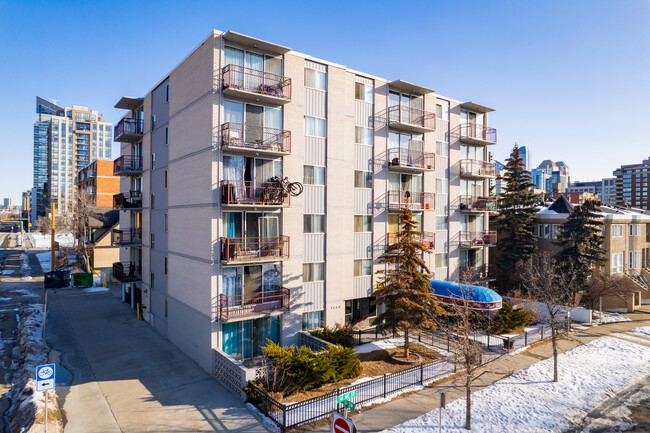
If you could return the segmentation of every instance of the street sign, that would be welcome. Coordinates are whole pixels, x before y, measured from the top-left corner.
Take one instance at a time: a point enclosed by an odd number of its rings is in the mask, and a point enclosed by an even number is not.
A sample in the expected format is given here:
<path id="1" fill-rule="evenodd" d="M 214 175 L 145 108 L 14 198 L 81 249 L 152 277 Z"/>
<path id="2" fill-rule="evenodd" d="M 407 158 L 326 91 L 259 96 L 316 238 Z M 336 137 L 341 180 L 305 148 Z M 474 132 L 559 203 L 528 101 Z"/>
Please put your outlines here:
<path id="1" fill-rule="evenodd" d="M 357 432 L 352 421 L 343 417 L 337 413 L 334 413 L 332 427 L 332 433 L 352 433 Z"/>
<path id="2" fill-rule="evenodd" d="M 342 404 L 346 407 L 351 410 L 355 410 L 356 406 L 356 404 L 350 401 L 347 400 L 342 402 Z"/>
<path id="3" fill-rule="evenodd" d="M 50 390 L 55 388 L 55 364 L 47 364 L 45 365 L 37 366 L 36 371 L 36 391 L 45 391 Z"/>
<path id="4" fill-rule="evenodd" d="M 337 403 L 343 403 L 344 401 L 349 400 L 357 395 L 357 390 L 355 390 L 339 395 L 337 398 Z"/>

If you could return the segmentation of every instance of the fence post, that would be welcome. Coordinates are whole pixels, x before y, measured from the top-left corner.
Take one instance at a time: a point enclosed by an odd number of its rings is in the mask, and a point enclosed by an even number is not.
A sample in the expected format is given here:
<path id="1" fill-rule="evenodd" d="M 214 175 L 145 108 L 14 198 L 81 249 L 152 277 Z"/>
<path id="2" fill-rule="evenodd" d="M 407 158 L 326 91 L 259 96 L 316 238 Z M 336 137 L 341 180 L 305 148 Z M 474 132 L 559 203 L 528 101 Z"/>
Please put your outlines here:
<path id="1" fill-rule="evenodd" d="M 337 398 L 336 401 L 337 402 L 336 405 L 335 411 L 338 412 L 339 412 L 339 406 L 338 399 L 340 392 L 340 388 L 337 388 L 336 393 Z"/>
<path id="2" fill-rule="evenodd" d="M 450 352 L 450 337 L 451 336 L 447 335 L 447 352 Z"/>
<path id="3" fill-rule="evenodd" d="M 386 398 L 386 378 L 387 374 L 385 373 L 384 372 L 383 379 L 383 397 Z"/>
<path id="4" fill-rule="evenodd" d="M 358 344 L 360 347 L 361 343 L 361 330 L 359 330 L 358 333 Z"/>
<path id="5" fill-rule="evenodd" d="M 525 331 L 525 346 L 529 345 L 528 344 L 527 342 L 528 338 L 528 333 L 529 332 Z"/>
<path id="6" fill-rule="evenodd" d="M 544 325 L 542 325 L 540 329 L 541 329 L 541 340 L 545 339 L 544 338 Z"/>
<path id="7" fill-rule="evenodd" d="M 420 366 L 420 384 L 423 385 L 423 364 L 421 361 Z"/>
<path id="8" fill-rule="evenodd" d="M 283 419 L 282 418 L 283 429 L 281 430 L 286 431 L 286 405 L 283 405 L 282 407 Z"/>
<path id="9" fill-rule="evenodd" d="M 489 351 L 490 347 L 490 334 L 488 330 L 487 335 L 487 348 Z"/>

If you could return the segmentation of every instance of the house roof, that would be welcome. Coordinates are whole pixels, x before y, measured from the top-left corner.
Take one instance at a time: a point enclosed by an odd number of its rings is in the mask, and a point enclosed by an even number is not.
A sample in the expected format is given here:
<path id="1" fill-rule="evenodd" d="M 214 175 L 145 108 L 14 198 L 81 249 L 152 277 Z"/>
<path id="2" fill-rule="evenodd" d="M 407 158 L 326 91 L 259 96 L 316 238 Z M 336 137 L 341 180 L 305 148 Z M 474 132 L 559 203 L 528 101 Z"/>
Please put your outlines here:
<path id="1" fill-rule="evenodd" d="M 561 195 L 555 200 L 555 202 L 548 207 L 548 209 L 560 214 L 570 214 L 573 212 L 574 208 L 567 198 Z"/>
<path id="2" fill-rule="evenodd" d="M 90 218 L 90 226 L 94 229 L 93 234 L 93 240 L 96 244 L 98 242 L 111 232 L 114 227 L 119 223 L 119 210 L 110 208 L 97 208 L 98 212 L 96 216 Z"/>

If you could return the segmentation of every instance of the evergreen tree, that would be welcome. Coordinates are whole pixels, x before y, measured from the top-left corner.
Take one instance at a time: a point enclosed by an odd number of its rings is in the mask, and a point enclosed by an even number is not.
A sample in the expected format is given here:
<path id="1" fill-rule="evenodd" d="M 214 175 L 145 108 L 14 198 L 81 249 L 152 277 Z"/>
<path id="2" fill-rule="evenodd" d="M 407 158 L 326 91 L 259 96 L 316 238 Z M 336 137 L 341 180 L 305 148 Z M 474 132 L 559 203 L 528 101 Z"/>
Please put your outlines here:
<path id="1" fill-rule="evenodd" d="M 521 156 L 519 148 L 516 143 L 504 168 L 505 173 L 500 179 L 506 183 L 498 200 L 499 206 L 499 215 L 491 221 L 491 226 L 498 231 L 497 249 L 498 253 L 498 282 L 502 290 L 507 291 L 514 289 L 520 280 L 517 270 L 521 264 L 537 253 L 537 241 L 534 231 L 534 221 L 537 210 L 535 206 L 538 200 L 533 191 L 533 185 L 530 172 L 524 169 L 524 162 Z"/>
<path id="2" fill-rule="evenodd" d="M 606 261 L 606 257 L 601 229 L 603 223 L 602 218 L 599 214 L 601 202 L 594 199 L 588 199 L 571 213 L 558 235 L 558 243 L 561 249 L 557 254 L 558 262 L 564 267 L 570 266 L 575 274 L 575 284 L 571 298 L 575 304 L 575 295 L 578 290 L 585 290 L 587 286 L 587 281 L 595 266 L 603 266 Z"/>
<path id="3" fill-rule="evenodd" d="M 386 331 L 393 332 L 399 329 L 404 332 L 404 353 L 405 359 L 409 359 L 409 335 L 414 331 L 419 334 L 422 327 L 434 327 L 434 318 L 442 311 L 432 295 L 429 279 L 426 275 L 430 273 L 422 257 L 422 253 L 431 251 L 429 247 L 418 240 L 422 233 L 416 231 L 417 222 L 413 219 L 411 210 L 407 207 L 401 209 L 401 231 L 397 233 L 397 242 L 389 245 L 383 255 L 379 258 L 379 262 L 390 265 L 390 269 L 378 272 L 381 276 L 375 292 L 375 304 L 385 306 L 385 312 L 377 316 L 373 323 L 380 332 Z"/>

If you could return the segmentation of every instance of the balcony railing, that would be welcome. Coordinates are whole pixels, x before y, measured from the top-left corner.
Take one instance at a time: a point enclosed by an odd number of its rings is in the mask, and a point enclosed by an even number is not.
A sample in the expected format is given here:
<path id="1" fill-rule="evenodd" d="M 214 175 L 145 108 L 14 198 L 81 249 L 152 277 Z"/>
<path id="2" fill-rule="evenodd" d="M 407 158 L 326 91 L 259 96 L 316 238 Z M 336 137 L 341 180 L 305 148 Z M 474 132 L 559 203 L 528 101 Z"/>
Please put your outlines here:
<path id="1" fill-rule="evenodd" d="M 428 210 L 434 208 L 434 193 L 414 192 L 390 190 L 388 193 L 388 208 L 393 209 L 408 208 L 412 210 Z"/>
<path id="2" fill-rule="evenodd" d="M 128 175 L 141 174 L 143 170 L 142 156 L 123 155 L 118 158 L 114 160 L 113 175 Z"/>
<path id="3" fill-rule="evenodd" d="M 401 125 L 413 127 L 424 130 L 435 130 L 436 120 L 435 113 L 428 112 L 421 109 L 400 105 L 390 106 L 388 110 L 388 122 L 391 126 L 396 125 Z"/>
<path id="4" fill-rule="evenodd" d="M 131 191 L 128 193 L 121 193 L 113 195 L 113 207 L 117 209 L 142 209 L 142 193 L 139 191 Z"/>
<path id="5" fill-rule="evenodd" d="M 226 262 L 239 261 L 281 260 L 289 258 L 289 236 L 276 236 L 272 237 L 259 237 L 231 238 L 221 237 L 221 260 Z"/>
<path id="6" fill-rule="evenodd" d="M 497 231 L 486 231 L 478 232 L 464 231 L 460 231 L 460 246 L 467 247 L 494 246 L 497 241 Z"/>
<path id="7" fill-rule="evenodd" d="M 114 130 L 114 141 L 121 142 L 133 142 L 138 141 L 142 138 L 143 134 L 143 119 L 123 118 L 115 125 Z"/>
<path id="8" fill-rule="evenodd" d="M 435 232 L 416 232 L 414 237 L 416 241 L 424 243 L 427 247 L 431 248 L 435 242 Z M 391 245 L 397 243 L 399 239 L 398 233 L 388 233 L 388 244 Z"/>
<path id="9" fill-rule="evenodd" d="M 287 100 L 291 99 L 291 79 L 280 75 L 262 71 L 231 64 L 224 67 L 222 71 L 223 89 L 241 90 L 258 94 Z"/>
<path id="10" fill-rule="evenodd" d="M 220 294 L 220 317 L 225 320 L 232 318 L 273 312 L 278 311 L 290 311 L 290 289 L 284 288 L 279 290 L 262 292 L 252 295 L 230 295 Z"/>
<path id="11" fill-rule="evenodd" d="M 465 195 L 460 197 L 460 211 L 497 211 L 497 198 L 494 196 L 490 196 L 486 197 Z"/>
<path id="12" fill-rule="evenodd" d="M 416 150 L 397 148 L 388 149 L 387 155 L 390 167 L 399 167 L 417 169 L 425 169 L 429 170 L 435 168 L 435 154 Z"/>
<path id="13" fill-rule="evenodd" d="M 485 125 L 475 124 L 469 123 L 465 123 L 460 125 L 460 139 L 472 142 L 482 142 L 490 144 L 496 143 L 497 137 L 497 132 L 495 128 L 489 127 Z"/>
<path id="14" fill-rule="evenodd" d="M 142 229 L 130 228 L 132 229 L 114 229 L 112 233 L 112 244 L 123 246 L 138 245 L 142 243 Z"/>
<path id="15" fill-rule="evenodd" d="M 471 284 L 471 283 L 479 281 L 493 280 L 496 279 L 496 265 L 485 265 L 473 266 L 464 266 L 460 267 L 460 273 L 459 278 L 460 282 Z"/>
<path id="16" fill-rule="evenodd" d="M 483 161 L 470 159 L 464 159 L 460 161 L 460 174 L 466 176 L 477 176 L 496 177 L 496 162 Z"/>
<path id="17" fill-rule="evenodd" d="M 221 183 L 221 203 L 227 205 L 243 205 L 266 206 L 285 206 L 290 204 L 290 198 L 289 194 L 285 192 L 284 188 L 276 182 L 233 181 L 224 179 Z"/>
<path id="18" fill-rule="evenodd" d="M 229 122 L 222 125 L 221 134 L 223 148 L 238 148 L 259 151 L 259 150 L 272 152 L 285 153 L 289 153 L 291 149 L 291 135 L 290 131 L 280 129 L 263 127 L 238 123 Z"/>
<path id="19" fill-rule="evenodd" d="M 113 264 L 113 277 L 117 280 L 121 282 L 128 282 L 139 281 L 141 278 L 141 266 L 133 262 L 117 262 Z"/>

